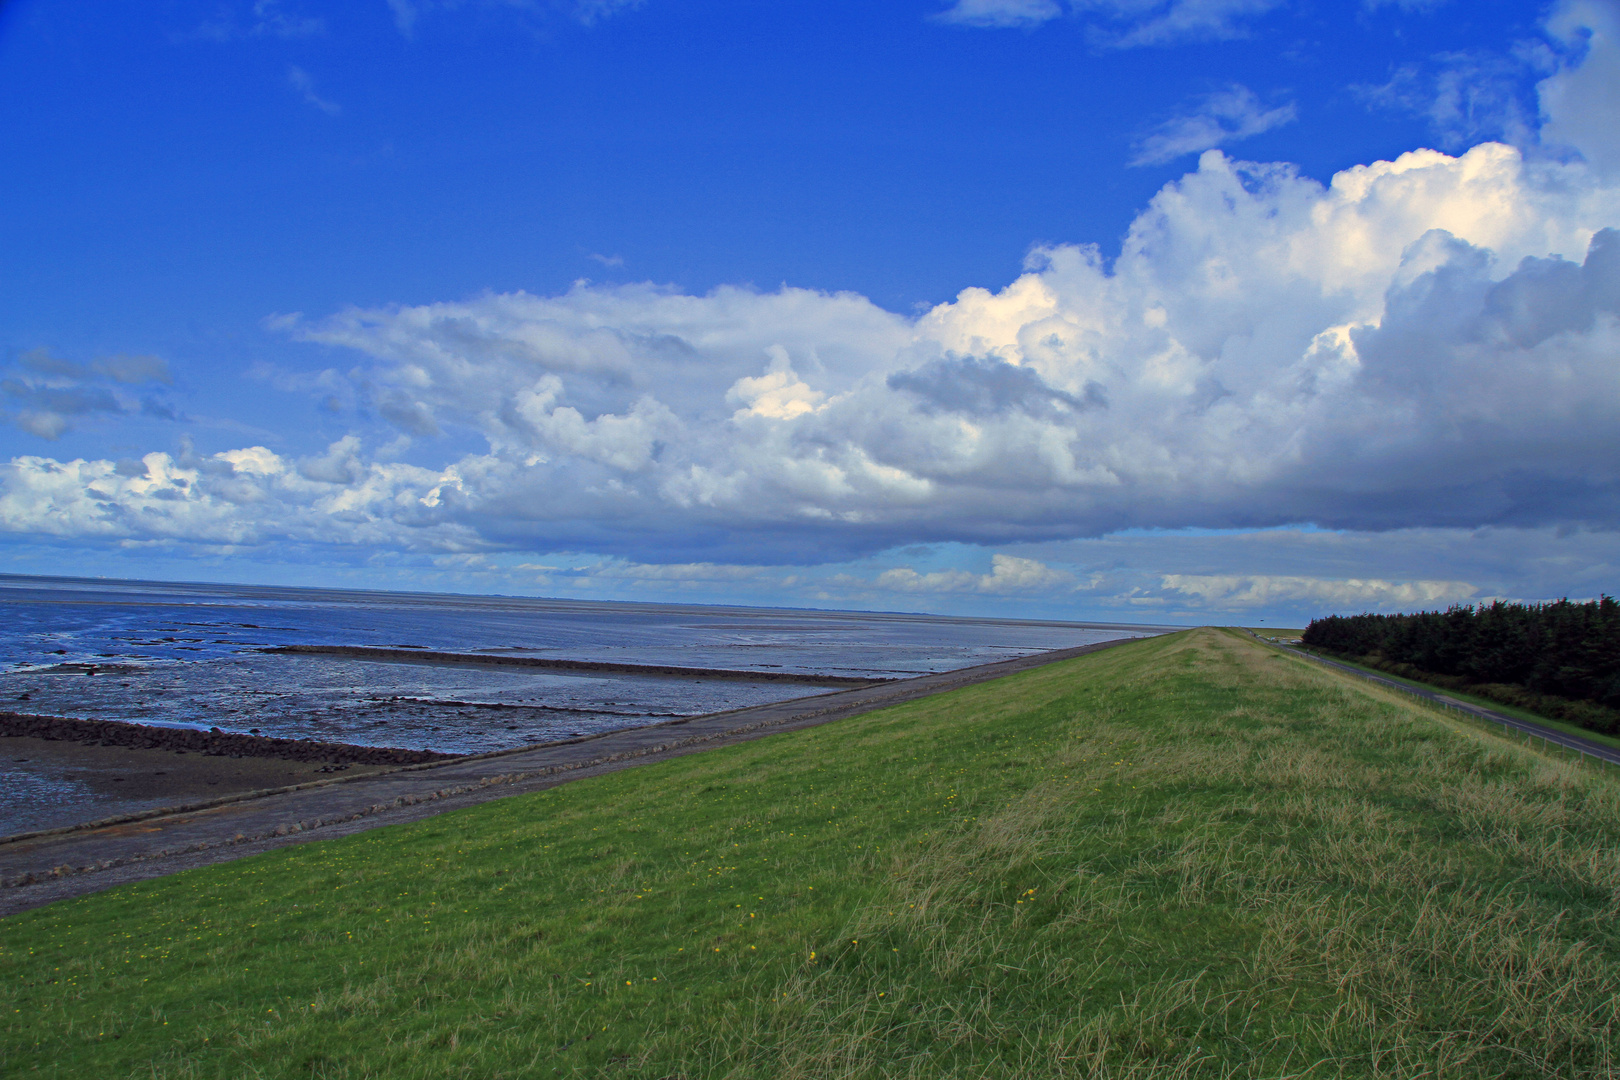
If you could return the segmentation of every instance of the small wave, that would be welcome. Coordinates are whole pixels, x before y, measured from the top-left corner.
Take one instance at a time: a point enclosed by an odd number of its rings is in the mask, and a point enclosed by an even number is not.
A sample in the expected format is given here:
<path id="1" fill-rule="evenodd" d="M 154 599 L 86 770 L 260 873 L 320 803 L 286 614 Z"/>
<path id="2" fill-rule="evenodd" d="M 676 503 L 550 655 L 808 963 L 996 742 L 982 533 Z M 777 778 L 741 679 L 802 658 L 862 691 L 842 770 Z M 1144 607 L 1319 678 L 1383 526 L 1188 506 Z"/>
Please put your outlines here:
<path id="1" fill-rule="evenodd" d="M 525 704 L 478 702 L 452 699 L 396 698 L 371 699 L 374 705 L 414 705 L 475 708 L 487 710 L 535 711 L 541 712 L 632 717 L 685 718 L 703 714 L 699 713 L 649 711 L 627 711 L 585 707 L 556 706 Z"/>

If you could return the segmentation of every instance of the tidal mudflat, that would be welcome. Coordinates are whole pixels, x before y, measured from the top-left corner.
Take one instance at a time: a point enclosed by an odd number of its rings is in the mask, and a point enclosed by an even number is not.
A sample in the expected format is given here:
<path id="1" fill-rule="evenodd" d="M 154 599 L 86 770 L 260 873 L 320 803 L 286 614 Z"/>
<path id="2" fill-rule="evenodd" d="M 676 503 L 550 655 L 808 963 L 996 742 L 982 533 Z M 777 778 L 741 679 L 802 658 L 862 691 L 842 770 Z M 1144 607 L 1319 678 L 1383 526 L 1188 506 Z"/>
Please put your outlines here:
<path id="1" fill-rule="evenodd" d="M 454 754 L 482 753 L 792 699 L 841 685 L 937 672 L 1155 631 L 1144 627 L 886 614 L 584 602 L 534 599 L 0 576 L 0 707 L 17 712 L 210 730 L 325 743 L 417 749 Z M 178 775 L 153 764 L 116 773 L 20 750 L 0 756 L 0 834 L 93 820 L 167 804 L 165 795 L 135 796 L 140 786 Z M 435 662 L 424 654 L 488 658 L 480 663 Z M 663 668 L 663 673 L 615 669 Z"/>

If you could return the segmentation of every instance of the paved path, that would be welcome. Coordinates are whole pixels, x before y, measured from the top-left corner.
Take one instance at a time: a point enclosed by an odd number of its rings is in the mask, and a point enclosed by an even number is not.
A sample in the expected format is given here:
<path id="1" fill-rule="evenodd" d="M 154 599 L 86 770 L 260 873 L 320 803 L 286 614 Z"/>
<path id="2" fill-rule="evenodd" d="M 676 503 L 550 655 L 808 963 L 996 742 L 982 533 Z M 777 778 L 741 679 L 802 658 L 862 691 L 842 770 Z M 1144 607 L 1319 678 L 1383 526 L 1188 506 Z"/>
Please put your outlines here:
<path id="1" fill-rule="evenodd" d="M 96 826 L 0 840 L 0 917 L 61 899 L 310 840 L 341 836 L 376 827 L 421 819 L 444 811 L 548 787 L 576 779 L 781 732 L 805 728 L 1079 656 L 1133 640 L 1128 638 L 905 680 L 457 760 L 264 795 L 238 798 L 176 812 L 160 812 Z"/>
<path id="2" fill-rule="evenodd" d="M 1419 686 L 1371 673 L 1350 665 L 1287 646 L 1276 646 L 1292 654 L 1421 699 L 1482 719 L 1490 721 L 1557 746 L 1589 756 L 1610 764 L 1620 765 L 1620 750 L 1604 743 L 1525 720 L 1451 697 L 1441 691 Z"/>

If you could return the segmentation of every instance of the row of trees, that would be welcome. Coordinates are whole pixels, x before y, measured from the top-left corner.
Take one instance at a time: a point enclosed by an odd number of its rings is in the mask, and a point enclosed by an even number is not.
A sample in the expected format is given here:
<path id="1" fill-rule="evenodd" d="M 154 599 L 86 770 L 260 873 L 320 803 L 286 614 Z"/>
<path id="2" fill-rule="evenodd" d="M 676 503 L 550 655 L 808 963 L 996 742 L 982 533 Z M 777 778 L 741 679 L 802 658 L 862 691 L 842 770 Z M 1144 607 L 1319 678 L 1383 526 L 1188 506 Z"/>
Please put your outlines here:
<path id="1" fill-rule="evenodd" d="M 1596 602 L 1578 603 L 1563 600 L 1542 604 L 1495 603 L 1478 606 L 1455 606 L 1444 612 L 1386 615 L 1335 616 L 1311 621 L 1301 640 L 1308 646 L 1367 660 L 1387 669 L 1410 668 L 1412 676 L 1439 675 L 1444 682 L 1499 690 L 1489 696 L 1560 715 L 1602 730 L 1620 726 L 1620 603 L 1606 595 Z M 1549 702 L 1529 697 L 1591 704 L 1573 708 L 1548 708 Z M 1501 693 L 1517 687 L 1521 694 Z"/>

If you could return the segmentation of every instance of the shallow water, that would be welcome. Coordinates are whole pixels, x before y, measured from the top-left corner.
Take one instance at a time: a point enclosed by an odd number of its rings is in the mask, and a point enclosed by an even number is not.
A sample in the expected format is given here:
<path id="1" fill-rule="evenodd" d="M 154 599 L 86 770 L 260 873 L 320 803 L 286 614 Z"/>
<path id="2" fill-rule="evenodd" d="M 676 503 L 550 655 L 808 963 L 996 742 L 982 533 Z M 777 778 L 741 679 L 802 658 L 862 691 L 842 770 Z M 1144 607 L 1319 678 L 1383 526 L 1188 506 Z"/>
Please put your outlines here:
<path id="1" fill-rule="evenodd" d="M 0 576 L 0 710 L 257 732 L 265 735 L 458 752 L 478 752 L 828 692 L 806 685 L 404 664 L 315 656 L 266 655 L 257 649 L 278 645 L 359 645 L 771 672 L 897 677 L 947 670 L 1126 636 L 1154 633 L 1156 628 L 869 613 L 609 603 L 539 599 Z M 13 823 L 41 798 L 83 800 L 62 777 L 48 795 L 43 779 L 0 761 L 0 833 L 18 831 Z"/>
<path id="2" fill-rule="evenodd" d="M 0 765 L 0 836 L 48 828 L 125 813 L 130 813 L 149 808 L 138 800 L 114 800 L 118 807 L 109 813 L 99 813 L 102 803 L 89 785 L 76 780 L 71 770 L 57 768 L 25 770 L 8 762 Z"/>

